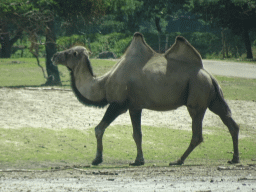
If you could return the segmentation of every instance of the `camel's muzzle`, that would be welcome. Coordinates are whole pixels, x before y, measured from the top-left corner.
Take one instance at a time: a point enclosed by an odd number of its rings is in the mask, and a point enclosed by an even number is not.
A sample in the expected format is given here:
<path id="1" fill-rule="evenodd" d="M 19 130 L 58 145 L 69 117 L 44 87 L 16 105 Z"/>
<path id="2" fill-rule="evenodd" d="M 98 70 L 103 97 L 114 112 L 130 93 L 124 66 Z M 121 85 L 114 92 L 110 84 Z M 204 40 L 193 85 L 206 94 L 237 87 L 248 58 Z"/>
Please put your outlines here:
<path id="1" fill-rule="evenodd" d="M 59 58 L 57 53 L 55 54 L 54 54 L 51 60 L 53 64 L 53 65 L 57 66 L 57 65 L 59 62 Z"/>

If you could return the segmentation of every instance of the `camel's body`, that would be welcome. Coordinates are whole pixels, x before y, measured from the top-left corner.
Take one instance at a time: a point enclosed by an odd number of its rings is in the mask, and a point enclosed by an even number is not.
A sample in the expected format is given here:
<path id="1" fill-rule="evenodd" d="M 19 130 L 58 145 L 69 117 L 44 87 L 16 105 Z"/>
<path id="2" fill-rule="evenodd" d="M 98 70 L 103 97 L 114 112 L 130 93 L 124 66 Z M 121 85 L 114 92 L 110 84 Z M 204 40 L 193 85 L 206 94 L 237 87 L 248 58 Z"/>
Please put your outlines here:
<path id="1" fill-rule="evenodd" d="M 142 141 L 141 124 L 141 112 L 143 108 L 154 110 L 162 111 L 175 109 L 183 105 L 186 105 L 192 119 L 192 127 L 193 135 L 190 146 L 180 159 L 169 165 L 178 164 L 182 164 L 186 158 L 198 144 L 202 142 L 202 122 L 206 109 L 208 108 L 221 117 L 223 121 L 228 127 L 233 139 L 234 153 L 232 163 L 239 162 L 238 149 L 238 136 L 239 128 L 232 118 L 230 110 L 223 97 L 221 90 L 216 81 L 203 67 L 200 54 L 182 37 L 177 37 L 175 44 L 164 54 L 158 54 L 151 49 L 145 42 L 141 33 L 135 33 L 133 40 L 126 52 L 119 62 L 115 65 L 111 71 L 99 78 L 94 77 L 93 74 L 86 49 L 82 47 L 77 47 L 58 53 L 54 56 L 53 61 L 67 66 L 71 70 L 72 84 L 73 90 L 80 101 L 85 104 L 101 107 L 110 104 L 105 115 L 100 123 L 95 129 L 97 141 L 97 153 L 93 164 L 98 164 L 102 162 L 102 138 L 105 130 L 110 123 L 119 115 L 129 109 L 130 114 L 133 126 L 134 137 L 137 147 L 137 157 L 133 165 L 139 165 L 144 164 L 142 149 L 141 145 Z"/>

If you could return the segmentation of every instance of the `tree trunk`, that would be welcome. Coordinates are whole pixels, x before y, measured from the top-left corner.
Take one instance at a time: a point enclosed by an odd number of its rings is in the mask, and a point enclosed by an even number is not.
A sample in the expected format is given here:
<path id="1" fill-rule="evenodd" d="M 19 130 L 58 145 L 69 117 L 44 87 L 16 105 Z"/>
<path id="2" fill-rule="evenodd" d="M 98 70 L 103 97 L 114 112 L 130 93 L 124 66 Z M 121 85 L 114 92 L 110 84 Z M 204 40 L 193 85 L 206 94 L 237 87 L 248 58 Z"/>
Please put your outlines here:
<path id="1" fill-rule="evenodd" d="M 245 28 L 244 26 L 243 31 L 243 38 L 245 45 L 245 47 L 247 51 L 247 59 L 253 59 L 252 49 L 251 48 L 251 44 L 249 36 L 249 31 L 246 26 Z"/>
<path id="2" fill-rule="evenodd" d="M 3 22 L 2 29 L 2 38 L 1 43 L 2 47 L 1 52 L 1 58 L 10 58 L 11 56 L 11 49 L 10 38 L 9 33 L 7 27 L 8 26 L 4 23 Z"/>
<path id="3" fill-rule="evenodd" d="M 221 30 L 222 42 L 222 55 L 224 56 L 222 56 L 224 60 L 225 58 L 225 42 L 224 29 Z"/>
<path id="4" fill-rule="evenodd" d="M 18 30 L 16 35 L 11 39 L 10 38 L 10 37 L 7 24 L 3 22 L 2 27 L 1 25 L 2 30 L 2 34 L 1 37 L 0 42 L 2 46 L 1 53 L 0 57 L 3 58 L 10 58 L 11 56 L 11 48 L 16 41 L 22 36 L 22 30 Z"/>
<path id="5" fill-rule="evenodd" d="M 47 23 L 46 36 L 46 41 L 45 45 L 46 51 L 46 69 L 48 76 L 48 78 L 45 84 L 43 85 L 61 85 L 61 82 L 58 69 L 57 66 L 54 66 L 51 60 L 52 56 L 56 53 L 56 40 L 54 26 L 54 20 Z"/>
<path id="6" fill-rule="evenodd" d="M 156 28 L 158 32 L 158 41 L 159 45 L 158 43 L 159 48 L 157 49 L 159 49 L 159 53 L 161 53 L 161 31 L 162 33 L 160 23 L 160 17 L 155 17 L 155 22 Z"/>
<path id="7" fill-rule="evenodd" d="M 155 17 L 155 23 L 157 31 L 160 33 L 163 32 L 161 30 L 160 21 L 160 17 Z"/>

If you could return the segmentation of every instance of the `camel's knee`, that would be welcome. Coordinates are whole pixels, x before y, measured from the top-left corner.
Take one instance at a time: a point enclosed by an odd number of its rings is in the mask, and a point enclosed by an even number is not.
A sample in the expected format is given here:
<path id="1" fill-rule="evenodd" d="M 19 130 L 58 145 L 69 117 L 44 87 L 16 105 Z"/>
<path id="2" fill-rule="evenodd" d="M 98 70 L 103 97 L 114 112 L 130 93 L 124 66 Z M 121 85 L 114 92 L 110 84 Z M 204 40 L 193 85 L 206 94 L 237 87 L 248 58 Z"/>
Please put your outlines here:
<path id="1" fill-rule="evenodd" d="M 203 138 L 201 134 L 200 136 L 193 136 L 190 144 L 191 145 L 194 147 L 198 146 L 199 144 L 203 142 Z"/>
<path id="2" fill-rule="evenodd" d="M 133 135 L 134 140 L 137 141 L 138 140 L 142 140 L 142 133 L 140 132 L 134 132 Z"/>
<path id="3" fill-rule="evenodd" d="M 95 126 L 95 137 L 98 139 L 102 138 L 104 133 L 105 129 L 103 129 L 97 126 L 96 128 Z"/>

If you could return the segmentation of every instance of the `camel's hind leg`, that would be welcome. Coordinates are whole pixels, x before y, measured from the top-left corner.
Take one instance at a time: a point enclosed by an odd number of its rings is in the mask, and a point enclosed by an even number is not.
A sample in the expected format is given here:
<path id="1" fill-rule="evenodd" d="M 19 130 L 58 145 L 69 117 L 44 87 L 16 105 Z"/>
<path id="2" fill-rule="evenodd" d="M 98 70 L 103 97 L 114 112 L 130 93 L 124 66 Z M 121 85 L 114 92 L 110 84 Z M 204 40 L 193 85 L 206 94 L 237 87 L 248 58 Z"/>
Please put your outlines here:
<path id="1" fill-rule="evenodd" d="M 93 165 L 97 165 L 101 163 L 103 160 L 102 155 L 103 147 L 102 140 L 105 129 L 109 126 L 111 122 L 115 120 L 115 118 L 119 116 L 121 114 L 127 111 L 127 105 L 126 103 L 122 105 L 115 103 L 111 103 L 113 104 L 110 104 L 103 118 L 99 124 L 95 127 L 95 134 L 97 141 L 97 149 L 96 156 L 92 163 Z"/>
<path id="2" fill-rule="evenodd" d="M 131 109 L 129 110 L 132 123 L 133 127 L 133 137 L 137 147 L 137 156 L 134 163 L 130 163 L 130 165 L 135 166 L 137 166 L 144 165 L 144 161 L 142 149 L 142 140 L 141 123 L 141 114 L 142 110 L 133 110 Z"/>
<path id="3" fill-rule="evenodd" d="M 227 162 L 232 164 L 235 163 L 239 163 L 239 156 L 238 143 L 239 127 L 233 119 L 231 113 L 231 111 L 228 106 L 226 102 L 223 98 L 218 98 L 212 102 L 209 107 L 210 110 L 219 116 L 225 125 L 227 126 L 232 137 L 234 154 L 233 155 L 233 159 L 230 161 Z"/>
<path id="4" fill-rule="evenodd" d="M 174 162 L 172 162 L 168 165 L 182 165 L 190 153 L 203 141 L 202 130 L 202 123 L 206 109 L 196 109 L 189 107 L 187 107 L 189 112 L 192 119 L 192 137 L 191 142 L 189 146 L 185 152 L 181 157 L 180 159 Z"/>

